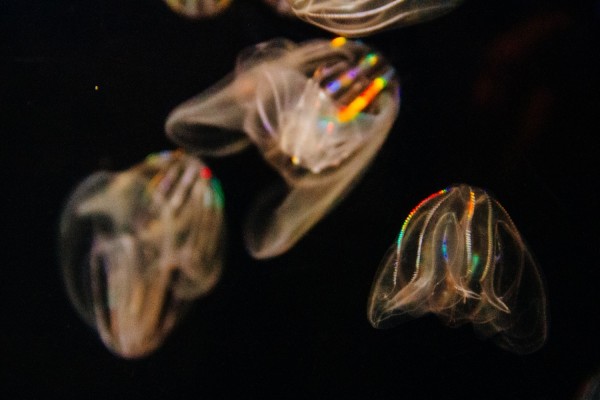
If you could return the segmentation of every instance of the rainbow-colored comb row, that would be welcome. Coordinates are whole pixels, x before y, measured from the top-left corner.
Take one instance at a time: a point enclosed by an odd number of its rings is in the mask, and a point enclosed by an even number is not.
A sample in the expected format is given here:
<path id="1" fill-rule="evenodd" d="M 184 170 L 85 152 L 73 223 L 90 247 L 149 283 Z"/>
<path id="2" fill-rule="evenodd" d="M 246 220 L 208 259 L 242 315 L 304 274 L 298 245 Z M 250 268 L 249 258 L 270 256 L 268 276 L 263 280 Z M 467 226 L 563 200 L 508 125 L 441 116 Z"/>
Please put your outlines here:
<path id="1" fill-rule="evenodd" d="M 329 83 L 326 88 L 327 92 L 331 95 L 335 94 L 337 92 L 342 88 L 346 88 L 352 84 L 356 78 L 358 76 L 377 64 L 379 57 L 376 53 L 369 53 L 359 61 L 359 64 L 355 67 L 351 69 L 337 79 Z"/>
<path id="2" fill-rule="evenodd" d="M 432 194 L 423 200 L 414 208 L 411 211 L 405 220 L 403 224 L 399 235 L 397 239 L 397 253 L 399 253 L 401 245 L 402 240 L 405 234 L 408 224 L 416 212 L 426 203 L 434 198 L 447 193 L 449 188 L 446 188 Z"/>
<path id="3" fill-rule="evenodd" d="M 393 77 L 395 73 L 394 68 L 389 68 L 384 74 L 374 79 L 364 91 L 359 95 L 347 106 L 340 109 L 337 116 L 338 120 L 343 123 L 351 121 L 372 102 L 377 95 L 385 88 L 386 88 L 389 82 Z"/>
<path id="4" fill-rule="evenodd" d="M 395 73 L 394 68 L 388 68 L 385 73 L 375 78 L 364 91 L 363 91 L 346 106 L 341 108 L 337 115 L 338 121 L 342 123 L 348 122 L 356 118 L 358 114 L 366 108 L 382 90 L 386 88 L 390 80 L 394 77 Z M 369 53 L 360 60 L 357 66 L 351 69 L 338 78 L 327 84 L 326 90 L 331 96 L 342 89 L 346 89 L 354 82 L 357 77 L 371 69 L 380 61 L 380 56 L 375 53 Z M 347 39 L 343 37 L 337 37 L 330 42 L 332 47 L 336 48 L 344 46 L 347 42 Z"/>

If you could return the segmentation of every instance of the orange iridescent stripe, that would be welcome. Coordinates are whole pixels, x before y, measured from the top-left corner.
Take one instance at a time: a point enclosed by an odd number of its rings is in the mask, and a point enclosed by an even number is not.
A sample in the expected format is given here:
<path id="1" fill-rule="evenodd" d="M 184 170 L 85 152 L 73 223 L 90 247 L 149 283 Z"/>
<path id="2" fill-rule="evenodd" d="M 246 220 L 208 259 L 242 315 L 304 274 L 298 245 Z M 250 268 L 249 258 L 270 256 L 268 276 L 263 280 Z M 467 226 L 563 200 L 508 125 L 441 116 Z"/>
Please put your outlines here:
<path id="1" fill-rule="evenodd" d="M 347 106 L 342 108 L 338 113 L 338 121 L 343 123 L 351 121 L 353 119 L 371 103 L 374 99 L 388 84 L 390 79 L 394 73 L 393 69 L 389 69 L 385 74 L 374 79 L 368 87 Z"/>
<path id="2" fill-rule="evenodd" d="M 472 245 L 471 232 L 471 223 L 474 212 L 475 202 L 475 195 L 473 191 L 474 190 L 470 190 L 470 197 L 467 214 L 467 228 L 465 234 L 465 240 L 467 255 L 467 271 L 470 276 L 473 272 Z"/>

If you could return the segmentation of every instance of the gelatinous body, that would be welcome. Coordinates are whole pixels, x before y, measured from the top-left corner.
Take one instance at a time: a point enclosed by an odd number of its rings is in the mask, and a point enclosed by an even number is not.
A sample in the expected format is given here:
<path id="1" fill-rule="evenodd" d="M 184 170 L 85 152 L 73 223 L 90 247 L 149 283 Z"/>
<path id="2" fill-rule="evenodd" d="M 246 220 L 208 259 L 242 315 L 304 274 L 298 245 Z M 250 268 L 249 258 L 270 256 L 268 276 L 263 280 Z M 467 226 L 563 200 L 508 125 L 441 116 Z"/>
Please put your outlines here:
<path id="1" fill-rule="evenodd" d="M 326 30 L 348 37 L 355 37 L 364 36 L 375 33 L 384 29 L 417 23 L 439 16 L 451 10 L 463 1 L 461 0 L 289 0 L 293 11 L 301 18 Z"/>
<path id="2" fill-rule="evenodd" d="M 113 351 L 121 356 L 130 358 L 142 356 L 154 350 L 160 345 L 191 301 L 207 293 L 217 282 L 221 271 L 223 240 L 223 199 L 219 184 L 208 168 L 196 159 L 181 152 L 166 152 L 150 156 L 142 163 L 121 173 L 99 172 L 90 176 L 74 191 L 62 215 L 60 230 L 60 252 L 63 275 L 71 301 L 84 319 L 97 329 L 104 343 Z"/>
<path id="3" fill-rule="evenodd" d="M 247 224 L 246 243 L 251 253 L 258 258 L 270 257 L 284 252 L 305 234 L 350 188 L 384 142 L 399 109 L 398 86 L 393 69 L 380 54 L 362 44 L 339 38 L 330 41 L 316 40 L 297 45 L 287 40 L 275 40 L 260 44 L 240 54 L 235 72 L 220 84 L 175 109 L 167 121 L 166 128 L 170 138 L 188 150 L 202 154 L 219 156 L 233 153 L 252 143 L 258 147 L 267 161 L 282 175 L 287 187 L 287 196 L 279 203 L 272 194 L 257 202 Z"/>
<path id="4" fill-rule="evenodd" d="M 226 9 L 230 4 L 232 0 L 164 0 L 169 6 L 173 10 L 180 14 L 190 18 L 196 18 L 209 17 L 220 13 Z"/>
<path id="5" fill-rule="evenodd" d="M 547 334 L 546 300 L 543 282 L 533 258 L 508 214 L 498 202 L 483 190 L 464 185 L 450 187 L 432 195 L 420 203 L 405 220 L 396 243 L 385 257 L 375 279 L 369 301 L 368 317 L 374 327 L 387 327 L 427 313 L 433 313 L 453 327 L 470 321 L 483 337 L 491 337 L 502 348 L 519 353 L 528 353 L 536 350 L 543 345 Z"/>

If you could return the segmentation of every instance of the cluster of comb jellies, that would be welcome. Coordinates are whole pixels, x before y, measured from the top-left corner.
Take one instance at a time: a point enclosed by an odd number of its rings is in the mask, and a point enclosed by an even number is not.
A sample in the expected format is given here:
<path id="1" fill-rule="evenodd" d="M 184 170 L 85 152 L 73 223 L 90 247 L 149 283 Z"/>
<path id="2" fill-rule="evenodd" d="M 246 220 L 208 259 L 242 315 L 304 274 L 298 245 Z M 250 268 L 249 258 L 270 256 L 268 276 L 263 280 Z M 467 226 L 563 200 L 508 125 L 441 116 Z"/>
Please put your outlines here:
<path id="1" fill-rule="evenodd" d="M 163 341 L 191 302 L 211 290 L 220 277 L 223 245 L 223 198 L 218 180 L 213 177 L 210 170 L 198 160 L 177 150 L 151 155 L 143 162 L 125 171 L 116 173 L 98 172 L 87 178 L 72 194 L 63 213 L 60 228 L 61 261 L 64 278 L 71 301 L 82 317 L 97 330 L 104 343 L 116 354 L 129 358 L 140 357 L 156 349 Z"/>
<path id="2" fill-rule="evenodd" d="M 357 37 L 366 36 L 386 29 L 419 23 L 445 14 L 460 4 L 464 0 L 263 0 L 282 14 L 295 14 L 300 18 L 324 29 L 348 37 Z M 225 10 L 230 4 L 231 0 L 164 0 L 174 11 L 191 18 L 200 18 L 213 16 Z"/>
<path id="3" fill-rule="evenodd" d="M 547 334 L 546 300 L 543 282 L 533 258 L 510 217 L 501 205 L 485 191 L 465 185 L 450 187 L 428 197 L 413 210 L 405 221 L 397 240 L 384 259 L 375 279 L 369 301 L 368 316 L 372 325 L 379 328 L 392 326 L 405 320 L 429 313 L 435 314 L 452 327 L 471 321 L 478 333 L 485 337 L 491 337 L 500 347 L 518 353 L 530 353 L 543 345 Z"/>
<path id="4" fill-rule="evenodd" d="M 284 252 L 300 239 L 351 187 L 381 147 L 396 117 L 399 107 L 398 86 L 394 70 L 380 54 L 363 44 L 336 37 L 333 41 L 315 40 L 298 45 L 286 40 L 275 40 L 257 45 L 240 53 L 235 71 L 221 83 L 175 109 L 168 118 L 166 128 L 169 137 L 187 150 L 204 155 L 221 156 L 237 152 L 252 143 L 258 147 L 267 161 L 278 171 L 286 184 L 287 194 L 280 203 L 273 190 L 257 202 L 248 219 L 245 236 L 248 249 L 257 258 L 271 257 Z"/>

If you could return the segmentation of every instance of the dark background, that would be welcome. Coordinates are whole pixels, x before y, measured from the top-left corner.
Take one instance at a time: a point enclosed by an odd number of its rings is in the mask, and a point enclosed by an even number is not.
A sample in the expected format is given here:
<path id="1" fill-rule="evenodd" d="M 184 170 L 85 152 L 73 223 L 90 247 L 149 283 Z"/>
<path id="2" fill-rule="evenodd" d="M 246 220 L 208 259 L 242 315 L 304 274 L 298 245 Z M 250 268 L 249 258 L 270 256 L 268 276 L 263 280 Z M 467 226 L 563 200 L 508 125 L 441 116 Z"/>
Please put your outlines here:
<path id="1" fill-rule="evenodd" d="M 0 131 L 3 142 L 3 251 L 1 286 L 3 318 L 0 331 L 0 390 L 11 398 L 54 393 L 69 398 L 264 398 L 465 399 L 576 399 L 587 381 L 600 369 L 600 293 L 598 216 L 600 84 L 600 1 L 467 0 L 456 12 L 426 24 L 384 32 L 363 40 L 381 51 L 396 67 L 402 83 L 402 107 L 392 132 L 368 173 L 347 198 L 288 253 L 269 261 L 255 261 L 245 253 L 240 228 L 252 199 L 276 177 L 254 149 L 226 159 L 207 159 L 224 187 L 229 235 L 225 274 L 211 295 L 200 300 L 159 350 L 145 360 L 127 361 L 108 353 L 95 333 L 78 318 L 65 294 L 57 262 L 56 239 L 58 218 L 65 199 L 78 182 L 97 169 L 125 169 L 142 160 L 148 153 L 174 147 L 164 136 L 163 125 L 168 112 L 184 100 L 202 91 L 231 71 L 237 53 L 246 46 L 282 35 L 295 41 L 332 36 L 298 20 L 278 16 L 260 1 L 236 0 L 226 13 L 212 20 L 188 21 L 174 14 L 160 1 L 43 0 L 1 1 L 0 10 Z M 409 211 L 428 194 L 459 181 L 489 189 L 507 209 L 536 256 L 548 286 L 550 329 L 547 345 L 533 355 L 517 356 L 476 338 L 470 326 L 449 330 L 434 317 L 425 317 L 390 330 L 373 330 L 366 318 L 366 303 L 374 273 Z"/>

